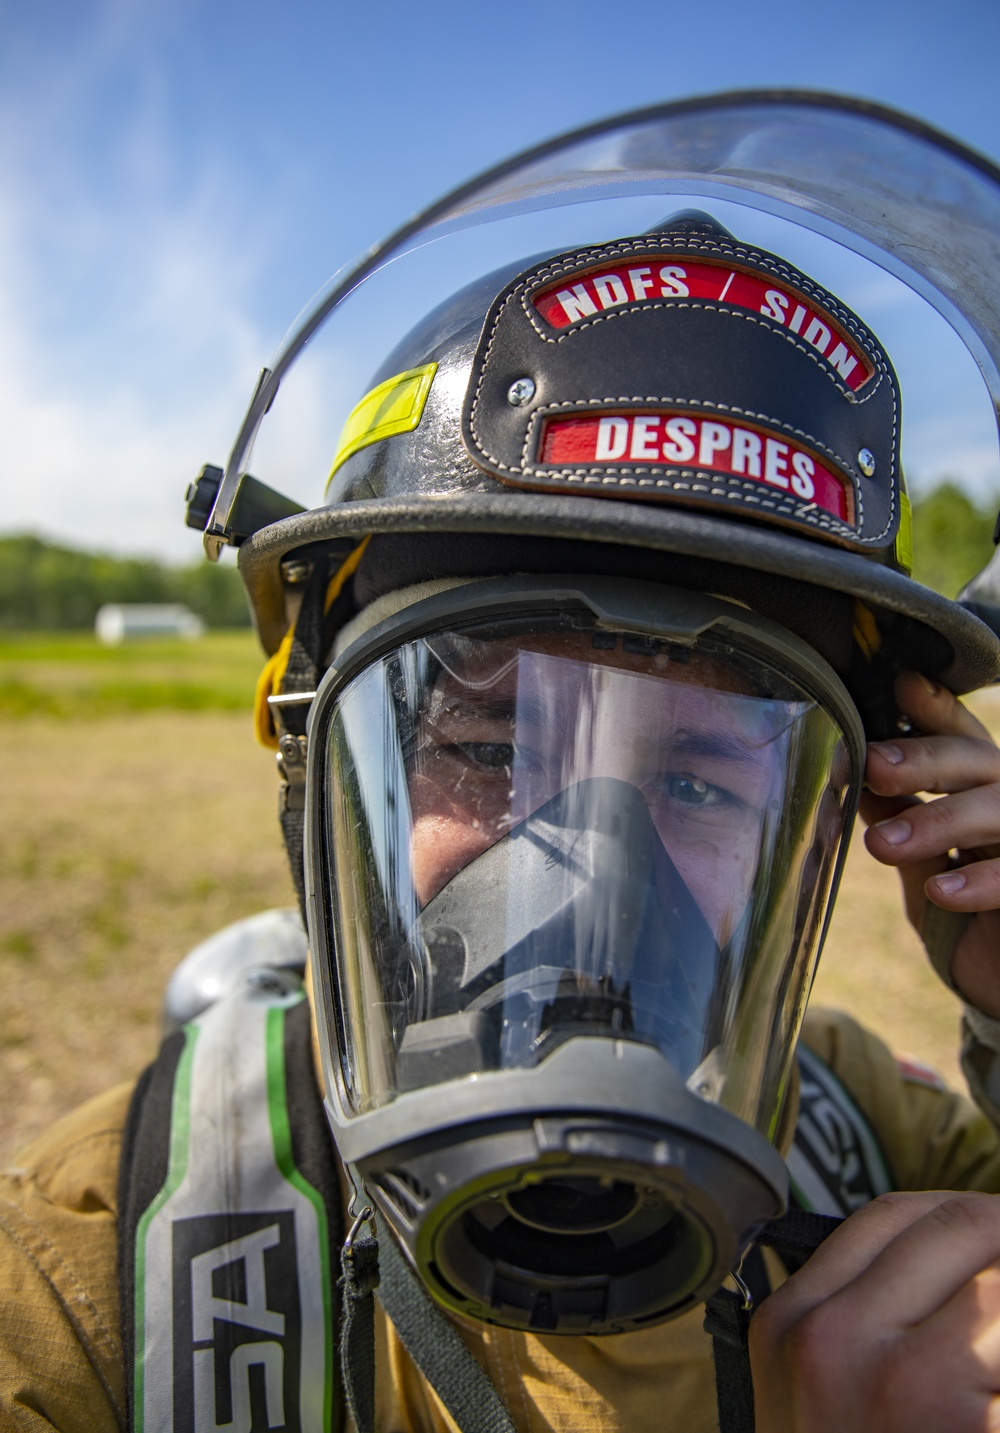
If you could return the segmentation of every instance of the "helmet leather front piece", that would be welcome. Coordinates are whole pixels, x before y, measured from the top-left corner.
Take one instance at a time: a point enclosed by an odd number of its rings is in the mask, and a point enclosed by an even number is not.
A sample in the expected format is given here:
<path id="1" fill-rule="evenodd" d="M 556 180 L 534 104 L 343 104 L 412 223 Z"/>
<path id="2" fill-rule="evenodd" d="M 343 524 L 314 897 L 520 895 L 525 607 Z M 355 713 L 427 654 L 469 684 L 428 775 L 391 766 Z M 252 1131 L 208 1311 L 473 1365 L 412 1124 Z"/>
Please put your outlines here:
<path id="1" fill-rule="evenodd" d="M 687 219 L 666 232 L 580 250 L 536 265 L 504 288 L 488 312 L 475 358 L 463 415 L 463 438 L 474 461 L 505 484 L 521 488 L 681 505 L 774 524 L 881 558 L 895 566 L 894 543 L 900 526 L 899 403 L 897 383 L 886 355 L 869 329 L 831 295 L 775 257 L 740 244 L 720 230 Z"/>

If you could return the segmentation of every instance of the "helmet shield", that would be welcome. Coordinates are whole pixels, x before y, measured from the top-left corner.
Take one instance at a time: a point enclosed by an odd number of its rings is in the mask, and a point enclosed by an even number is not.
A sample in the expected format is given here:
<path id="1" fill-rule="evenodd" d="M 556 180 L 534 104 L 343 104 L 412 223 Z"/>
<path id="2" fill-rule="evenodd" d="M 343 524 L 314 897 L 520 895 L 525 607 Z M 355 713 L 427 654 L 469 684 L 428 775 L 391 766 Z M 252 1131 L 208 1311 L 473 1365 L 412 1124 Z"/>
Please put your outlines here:
<path id="1" fill-rule="evenodd" d="M 769 255 L 761 273 L 754 242 L 683 252 L 675 231 L 663 244 L 644 237 L 647 252 L 583 255 L 578 246 L 612 234 L 635 237 L 671 209 L 667 202 L 638 221 L 630 207 L 655 194 L 733 200 L 832 237 L 890 271 L 936 307 L 962 337 L 999 402 L 1000 324 L 995 287 L 1000 178 L 993 164 L 903 115 L 837 96 L 788 91 L 707 96 L 611 118 L 517 156 L 445 197 L 338 276 L 302 317 L 263 376 L 235 444 L 205 531 L 210 552 L 252 530 L 239 557 L 264 645 L 274 652 L 287 629 L 291 599 L 282 586 L 280 559 L 304 546 L 399 531 L 570 537 L 682 554 L 850 594 L 864 601 L 897 649 L 888 658 L 963 691 L 996 679 L 996 638 L 966 611 L 909 580 L 907 503 L 898 471 L 899 412 L 869 333 L 831 296 Z M 327 505 L 263 528 L 266 514 L 237 512 L 256 433 L 279 391 L 291 425 L 271 456 L 282 484 L 313 403 L 292 413 L 284 378 L 327 320 L 351 297 L 365 337 L 387 324 L 378 356 L 433 302 L 499 265 L 506 272 L 470 319 L 469 356 L 460 382 L 456 334 L 440 355 L 434 344 L 381 371 L 349 419 Z M 530 252 L 577 256 L 553 289 L 531 287 L 520 315 L 513 294 L 490 351 L 478 354 L 472 393 L 466 386 L 485 312 Z M 727 386 L 717 367 L 740 328 L 738 382 Z M 647 346 L 663 363 L 620 367 L 618 349 Z M 685 362 L 714 333 L 708 373 Z M 769 387 L 765 376 L 794 362 L 793 340 L 802 340 L 802 363 Z M 514 240 L 529 219 L 543 225 L 530 245 Z M 632 216 L 590 216 L 592 201 Z M 542 347 L 562 359 L 534 371 Z M 303 470 L 319 478 L 326 447 Z M 636 311 L 666 301 L 672 313 Z M 265 440 L 262 478 L 271 476 Z M 679 374 L 667 360 L 684 354 Z"/>

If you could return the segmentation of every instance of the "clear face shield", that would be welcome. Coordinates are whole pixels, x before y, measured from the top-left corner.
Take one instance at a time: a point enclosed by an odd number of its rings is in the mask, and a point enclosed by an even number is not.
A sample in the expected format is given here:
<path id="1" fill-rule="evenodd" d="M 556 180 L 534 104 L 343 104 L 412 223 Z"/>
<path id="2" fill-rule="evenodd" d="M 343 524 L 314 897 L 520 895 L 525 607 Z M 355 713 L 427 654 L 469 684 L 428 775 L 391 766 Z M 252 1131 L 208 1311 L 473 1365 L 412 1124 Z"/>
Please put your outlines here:
<path id="1" fill-rule="evenodd" d="M 764 621 L 713 599 L 621 582 L 581 581 L 579 589 L 524 580 L 465 586 L 407 611 L 404 631 L 379 629 L 347 652 L 318 701 L 324 775 L 312 833 L 323 852 L 327 995 L 340 1034 L 338 1079 L 351 1127 L 382 1116 L 408 1142 L 437 1102 L 464 1132 L 447 1209 L 422 1208 L 414 1223 L 453 1305 L 483 1314 L 484 1280 L 467 1273 L 470 1246 L 493 1267 L 563 1244 L 608 1279 L 615 1261 L 688 1230 L 670 1301 L 686 1303 L 707 1272 L 709 1215 L 668 1164 L 639 1173 L 607 1128 L 603 1158 L 562 1156 L 551 1171 L 497 1148 L 469 1157 L 470 1126 L 516 1122 L 524 1098 L 551 1110 L 581 1136 L 580 1116 L 565 1117 L 566 1088 L 590 1119 L 646 1120 L 634 1085 L 626 1105 L 606 1087 L 605 1063 L 666 1109 L 673 1142 L 710 1125 L 748 1167 L 773 1140 L 796 1037 L 860 784 L 863 745 L 851 703 L 821 659 Z M 636 1308 L 601 1306 L 600 1324 L 661 1315 L 664 1290 L 644 1285 Z M 522 1269 L 520 1321 L 532 1324 L 541 1273 Z M 382 1190 L 391 1199 L 400 1189 L 398 1148 Z"/>

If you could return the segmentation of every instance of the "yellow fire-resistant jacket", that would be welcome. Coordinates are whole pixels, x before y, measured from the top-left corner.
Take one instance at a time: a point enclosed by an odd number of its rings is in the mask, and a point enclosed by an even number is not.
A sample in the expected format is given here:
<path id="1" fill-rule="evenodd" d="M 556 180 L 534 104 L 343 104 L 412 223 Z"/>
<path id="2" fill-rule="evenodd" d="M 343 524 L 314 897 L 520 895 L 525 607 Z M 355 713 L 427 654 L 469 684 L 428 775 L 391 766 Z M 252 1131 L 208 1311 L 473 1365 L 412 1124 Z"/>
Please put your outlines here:
<path id="1" fill-rule="evenodd" d="M 116 1273 L 116 1188 L 122 1131 L 132 1090 L 124 1085 L 85 1105 L 32 1145 L 0 1179 L 0 1432 L 112 1433 L 125 1427 L 125 1388 Z M 717 1428 L 710 1342 L 699 1311 L 643 1332 L 607 1337 L 538 1337 L 456 1320 L 464 1339 L 488 1372 L 522 1433 L 670 1433 L 713 1433 Z M 934 1087 L 898 1065 L 882 1043 L 845 1016 L 816 1010 L 808 1016 L 803 1039 L 838 1075 L 879 1134 L 898 1190 L 971 1189 L 1000 1193 L 1000 1141 L 992 1126 L 967 1099 Z M 439 1433 L 456 1428 L 378 1311 L 378 1426 L 383 1433 Z"/>

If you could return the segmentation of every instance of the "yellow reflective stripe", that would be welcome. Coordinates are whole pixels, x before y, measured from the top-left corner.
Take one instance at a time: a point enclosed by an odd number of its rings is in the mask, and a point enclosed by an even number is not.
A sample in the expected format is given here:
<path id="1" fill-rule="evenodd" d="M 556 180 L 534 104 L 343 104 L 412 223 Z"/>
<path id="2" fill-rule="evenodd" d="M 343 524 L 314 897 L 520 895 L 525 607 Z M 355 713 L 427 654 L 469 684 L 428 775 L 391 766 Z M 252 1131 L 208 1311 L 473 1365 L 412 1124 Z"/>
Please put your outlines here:
<path id="1" fill-rule="evenodd" d="M 274 724 L 272 711 L 268 704 L 268 697 L 281 691 L 294 640 L 294 623 L 286 632 L 279 647 L 264 665 L 256 684 L 254 710 L 254 727 L 258 742 L 268 748 L 278 750 L 278 736 Z M 356 570 L 371 538 L 369 534 L 355 547 L 329 580 L 324 599 L 324 615 L 328 613 L 346 583 Z"/>
<path id="2" fill-rule="evenodd" d="M 278 750 L 278 737 L 273 722 L 272 713 L 266 699 L 278 691 L 285 674 L 290 656 L 294 637 L 294 624 L 288 630 L 274 654 L 269 658 L 261 672 L 256 685 L 254 709 L 254 726 L 257 739 L 261 745 L 274 750 Z"/>
<path id="3" fill-rule="evenodd" d="M 895 553 L 897 561 L 908 575 L 912 573 L 913 565 L 912 518 L 912 506 L 909 498 L 905 492 L 900 493 L 900 515 L 899 526 L 895 543 Z"/>
<path id="4" fill-rule="evenodd" d="M 403 372 L 378 385 L 363 397 L 349 415 L 342 431 L 329 476 L 328 483 L 342 464 L 357 451 L 379 440 L 415 429 L 419 423 L 438 365 L 434 362 L 421 367 Z"/>

